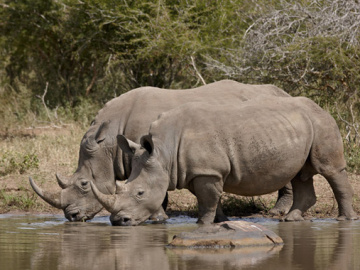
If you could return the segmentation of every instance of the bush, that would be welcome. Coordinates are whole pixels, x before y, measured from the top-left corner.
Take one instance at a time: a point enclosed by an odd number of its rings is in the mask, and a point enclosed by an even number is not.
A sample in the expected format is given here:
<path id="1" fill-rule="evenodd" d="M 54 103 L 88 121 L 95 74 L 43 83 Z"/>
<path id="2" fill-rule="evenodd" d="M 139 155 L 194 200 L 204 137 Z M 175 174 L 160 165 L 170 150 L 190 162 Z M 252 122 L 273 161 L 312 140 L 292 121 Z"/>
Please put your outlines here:
<path id="1" fill-rule="evenodd" d="M 226 78 L 231 78 L 244 83 L 273 83 L 294 96 L 307 96 L 332 113 L 345 136 L 358 125 L 360 103 L 357 89 L 360 84 L 360 30 L 358 26 L 360 19 L 360 7 L 357 1 L 338 0 L 328 1 L 306 0 L 302 1 L 264 0 L 209 1 L 161 0 L 154 3 L 150 1 L 72 0 L 17 0 L 6 0 L 1 4 L 0 15 L 3 19 L 0 25 L 0 119 L 3 124 L 0 128 L 4 130 L 14 129 L 18 125 L 61 125 L 65 122 L 76 121 L 87 127 L 94 115 L 108 100 L 136 87 L 147 85 L 168 88 L 188 88 Z M 345 147 L 359 147 L 359 139 Z M 355 151 L 348 150 L 347 154 L 354 158 Z M 355 170 L 356 165 L 349 158 L 349 163 Z"/>

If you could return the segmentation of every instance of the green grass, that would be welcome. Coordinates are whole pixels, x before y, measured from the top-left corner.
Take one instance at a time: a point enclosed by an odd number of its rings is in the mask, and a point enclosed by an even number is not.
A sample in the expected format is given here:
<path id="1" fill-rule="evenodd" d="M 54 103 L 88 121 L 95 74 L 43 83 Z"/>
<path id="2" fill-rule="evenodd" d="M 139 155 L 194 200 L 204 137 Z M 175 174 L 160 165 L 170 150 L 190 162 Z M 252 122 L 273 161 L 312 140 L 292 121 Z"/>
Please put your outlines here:
<path id="1" fill-rule="evenodd" d="M 23 153 L 12 151 L 5 151 L 4 153 L 0 154 L 0 176 L 3 176 L 14 173 L 18 173 L 23 174 L 29 170 L 33 168 L 35 169 L 39 168 L 39 160 L 36 154 L 34 153 Z"/>
<path id="2" fill-rule="evenodd" d="M 5 192 L 5 189 L 0 190 L 0 200 L 1 208 L 4 209 L 15 209 L 27 211 L 34 208 L 36 206 L 37 196 L 37 195 L 32 192 L 27 191 L 25 188 L 19 188 L 20 192 L 19 191 L 14 194 L 10 194 L 12 193 Z"/>
<path id="3" fill-rule="evenodd" d="M 345 156 L 347 164 L 347 171 L 350 172 L 355 173 L 359 173 L 360 171 L 360 147 L 356 143 L 352 144 L 345 143 L 344 145 L 345 151 Z"/>

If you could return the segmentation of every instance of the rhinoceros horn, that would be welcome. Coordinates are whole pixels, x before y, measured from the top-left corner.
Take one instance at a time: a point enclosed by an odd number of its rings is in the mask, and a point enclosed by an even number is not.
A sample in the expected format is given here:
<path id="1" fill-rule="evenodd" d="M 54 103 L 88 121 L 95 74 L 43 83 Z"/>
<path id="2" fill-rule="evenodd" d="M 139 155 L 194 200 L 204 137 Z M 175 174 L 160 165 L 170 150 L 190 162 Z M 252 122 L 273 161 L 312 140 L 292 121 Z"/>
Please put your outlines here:
<path id="1" fill-rule="evenodd" d="M 116 183 L 116 193 L 118 194 L 127 190 L 127 188 L 125 184 L 125 181 L 117 180 Z"/>
<path id="2" fill-rule="evenodd" d="M 111 195 L 107 195 L 98 190 L 98 189 L 94 183 L 92 182 L 90 182 L 93 192 L 98 201 L 102 204 L 105 209 L 111 213 L 115 213 L 116 196 L 115 194 Z"/>
<path id="3" fill-rule="evenodd" d="M 61 204 L 61 191 L 53 193 L 45 192 L 39 187 L 38 187 L 34 181 L 30 176 L 29 178 L 30 184 L 35 192 L 45 201 L 54 207 L 60 209 L 62 209 Z"/>
<path id="4" fill-rule="evenodd" d="M 64 189 L 69 186 L 69 180 L 61 177 L 59 174 L 56 174 L 56 178 L 59 185 L 62 189 Z"/>

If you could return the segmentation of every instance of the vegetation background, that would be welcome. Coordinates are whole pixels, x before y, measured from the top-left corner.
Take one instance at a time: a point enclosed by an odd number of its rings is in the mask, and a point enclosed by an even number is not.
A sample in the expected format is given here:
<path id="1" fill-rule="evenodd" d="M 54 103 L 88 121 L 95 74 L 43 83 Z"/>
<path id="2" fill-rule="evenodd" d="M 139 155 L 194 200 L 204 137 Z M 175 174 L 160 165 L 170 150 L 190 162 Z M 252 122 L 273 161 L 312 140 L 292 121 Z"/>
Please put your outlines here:
<path id="1" fill-rule="evenodd" d="M 51 182 L 55 171 L 69 175 L 76 167 L 78 147 L 82 136 L 96 113 L 107 101 L 131 89 L 146 85 L 177 89 L 190 88 L 222 79 L 233 79 L 244 83 L 275 84 L 294 96 L 307 96 L 331 113 L 336 120 L 343 134 L 348 170 L 356 174 L 360 168 L 359 139 L 359 120 L 360 107 L 358 90 L 360 78 L 360 4 L 358 0 L 212 0 L 159 0 L 155 1 L 109 0 L 0 0 L 0 207 L 5 211 L 12 207 L 27 209 L 43 206 L 28 188 L 27 175 L 32 174 L 45 185 Z"/>

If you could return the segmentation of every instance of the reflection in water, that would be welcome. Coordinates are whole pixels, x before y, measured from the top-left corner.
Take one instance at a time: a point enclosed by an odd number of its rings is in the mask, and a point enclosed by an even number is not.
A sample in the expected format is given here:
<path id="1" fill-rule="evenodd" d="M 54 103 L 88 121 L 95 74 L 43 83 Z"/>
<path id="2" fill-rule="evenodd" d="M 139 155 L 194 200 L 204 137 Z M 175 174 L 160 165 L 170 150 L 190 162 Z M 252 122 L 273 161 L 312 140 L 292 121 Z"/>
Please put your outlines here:
<path id="1" fill-rule="evenodd" d="M 360 260 L 357 256 L 360 245 L 360 221 L 344 222 L 337 222 L 332 220 L 292 223 L 281 223 L 264 219 L 251 222 L 258 222 L 272 230 L 283 238 L 285 245 L 272 248 L 266 247 L 256 248 L 204 250 L 200 249 L 170 249 L 166 247 L 174 235 L 184 231 L 194 230 L 197 226 L 194 220 L 183 217 L 171 220 L 169 224 L 148 224 L 136 227 L 117 227 L 111 226 L 107 218 L 97 217 L 92 222 L 82 223 L 70 223 L 59 216 L 14 216 L 0 215 L 0 269 L 135 269 L 175 269 L 179 270 L 192 269 L 303 269 L 360 269 Z"/>
<path id="2" fill-rule="evenodd" d="M 242 269 L 247 269 L 272 256 L 279 253 L 283 246 L 281 245 L 271 247 L 267 246 L 257 247 L 247 247 L 235 249 L 188 249 L 176 248 L 169 250 L 176 255 L 178 263 L 172 265 L 171 269 Z"/>
<path id="3" fill-rule="evenodd" d="M 265 266 L 268 270 L 275 269 L 311 269 L 325 269 L 329 270 L 336 269 L 360 269 L 360 261 L 357 254 L 360 247 L 360 221 L 347 221 L 339 222 L 332 220 L 315 220 L 311 222 L 279 223 L 276 227 L 272 227 L 273 231 L 281 236 L 285 244 L 284 248 L 280 251 L 279 255 L 281 259 L 270 258 L 266 263 L 257 265 L 258 269 Z"/>

